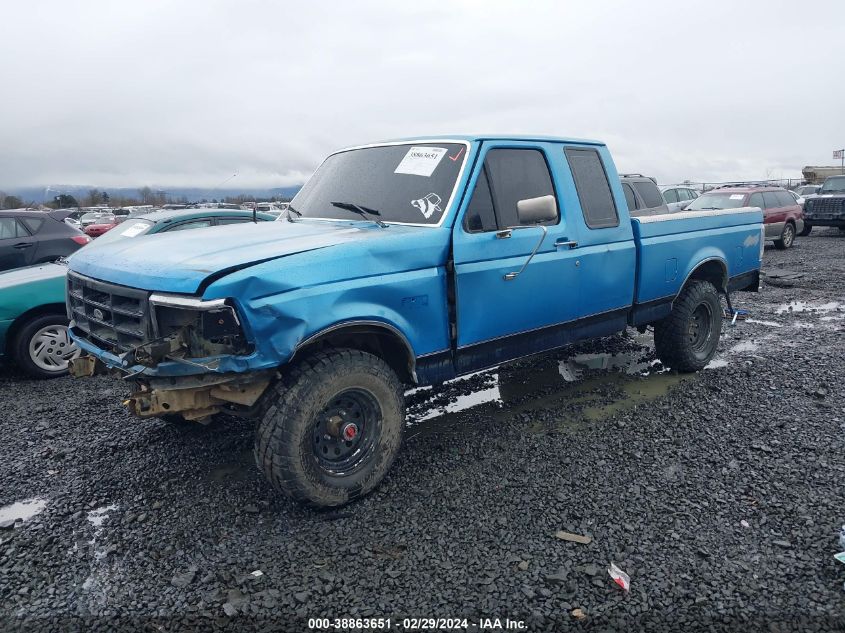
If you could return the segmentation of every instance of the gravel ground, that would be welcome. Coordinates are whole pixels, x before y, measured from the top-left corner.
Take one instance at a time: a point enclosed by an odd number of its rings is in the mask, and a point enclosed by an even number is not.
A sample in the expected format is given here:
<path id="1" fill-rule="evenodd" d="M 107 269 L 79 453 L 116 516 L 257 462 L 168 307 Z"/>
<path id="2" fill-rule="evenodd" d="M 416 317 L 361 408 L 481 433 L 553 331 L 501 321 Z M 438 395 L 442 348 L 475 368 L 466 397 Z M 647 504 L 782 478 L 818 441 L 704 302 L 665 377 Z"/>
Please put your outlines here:
<path id="1" fill-rule="evenodd" d="M 0 630 L 306 630 L 308 617 L 391 617 L 398 631 L 403 617 L 466 617 L 471 631 L 483 617 L 521 620 L 529 630 L 845 630 L 845 566 L 833 559 L 845 513 L 845 408 L 843 401 L 845 310 L 845 236 L 819 229 L 788 252 L 766 249 L 765 272 L 796 271 L 800 279 L 770 278 L 760 294 L 735 294 L 735 304 L 750 311 L 752 321 L 725 328 L 717 359 L 698 375 L 680 376 L 664 371 L 654 357 L 649 336 L 631 332 L 556 355 L 459 380 L 438 390 L 417 390 L 407 397 L 413 422 L 397 464 L 377 493 L 343 510 L 321 513 L 300 508 L 271 492 L 252 463 L 252 427 L 243 421 L 182 431 L 161 422 L 133 420 L 121 407 L 122 385 L 110 379 L 31 381 L 7 370 L 0 374 L 0 505 L 33 498 L 46 500 L 45 510 L 16 527 L 0 530 Z M 631 576 L 629 593 L 614 585 L 606 571 L 611 560 Z M 554 538 L 559 529 L 592 537 L 588 545 Z"/>

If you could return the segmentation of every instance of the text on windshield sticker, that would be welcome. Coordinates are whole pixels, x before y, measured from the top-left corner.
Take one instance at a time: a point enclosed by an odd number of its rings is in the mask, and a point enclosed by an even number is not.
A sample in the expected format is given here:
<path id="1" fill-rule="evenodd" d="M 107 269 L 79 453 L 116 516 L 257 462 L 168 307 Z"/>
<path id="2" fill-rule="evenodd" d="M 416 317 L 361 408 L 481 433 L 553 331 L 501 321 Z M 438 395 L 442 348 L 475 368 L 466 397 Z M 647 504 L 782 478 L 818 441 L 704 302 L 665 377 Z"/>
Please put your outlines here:
<path id="1" fill-rule="evenodd" d="M 410 148 L 405 156 L 393 172 L 397 174 L 406 174 L 430 177 L 437 166 L 448 151 L 447 148 L 414 146 Z"/>
<path id="2" fill-rule="evenodd" d="M 121 235 L 128 237 L 132 237 L 136 236 L 144 231 L 148 226 L 147 224 L 143 223 L 137 223 L 122 231 Z"/>

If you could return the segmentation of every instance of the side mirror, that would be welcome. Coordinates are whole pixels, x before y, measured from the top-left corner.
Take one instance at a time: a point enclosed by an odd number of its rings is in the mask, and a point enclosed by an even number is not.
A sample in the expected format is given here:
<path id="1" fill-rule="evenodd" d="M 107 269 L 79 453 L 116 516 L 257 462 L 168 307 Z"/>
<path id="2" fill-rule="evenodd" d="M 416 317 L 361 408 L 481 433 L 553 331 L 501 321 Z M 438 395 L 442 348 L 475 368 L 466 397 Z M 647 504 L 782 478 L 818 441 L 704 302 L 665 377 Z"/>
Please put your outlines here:
<path id="1" fill-rule="evenodd" d="M 688 201 L 686 201 L 679 206 L 680 210 L 686 210 L 689 205 L 690 205 L 692 201 L 690 200 Z"/>
<path id="2" fill-rule="evenodd" d="M 544 196 L 520 200 L 517 203 L 517 216 L 521 225 L 527 225 L 540 224 L 557 219 L 557 205 L 554 196 L 550 195 Z"/>
<path id="3" fill-rule="evenodd" d="M 521 226 L 509 227 L 499 231 L 495 234 L 498 239 L 506 239 L 511 237 L 513 231 L 523 229 L 539 228 L 542 232 L 540 239 L 519 271 L 510 272 L 504 275 L 504 281 L 510 281 L 516 279 L 526 268 L 538 251 L 544 241 L 547 234 L 547 228 L 541 223 L 557 219 L 557 205 L 554 196 L 548 195 L 539 197 L 520 200 L 517 203 L 517 216 Z M 567 242 L 571 249 L 574 242 Z"/>

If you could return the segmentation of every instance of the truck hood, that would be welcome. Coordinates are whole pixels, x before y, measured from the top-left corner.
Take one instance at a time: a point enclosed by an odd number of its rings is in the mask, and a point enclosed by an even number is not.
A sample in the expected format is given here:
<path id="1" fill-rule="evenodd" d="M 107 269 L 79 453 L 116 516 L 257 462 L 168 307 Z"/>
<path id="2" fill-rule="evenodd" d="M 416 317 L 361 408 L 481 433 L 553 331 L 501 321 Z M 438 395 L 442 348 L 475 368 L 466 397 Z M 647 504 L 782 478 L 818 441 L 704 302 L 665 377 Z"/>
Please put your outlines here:
<path id="1" fill-rule="evenodd" d="M 68 261 L 71 270 L 93 278 L 140 289 L 195 294 L 207 279 L 217 279 L 230 273 L 252 265 L 298 253 L 335 246 L 344 243 L 378 239 L 389 235 L 399 227 L 382 228 L 367 222 L 279 221 L 275 222 L 248 223 L 141 236 L 108 243 L 98 247 L 96 242 L 77 251 Z"/>

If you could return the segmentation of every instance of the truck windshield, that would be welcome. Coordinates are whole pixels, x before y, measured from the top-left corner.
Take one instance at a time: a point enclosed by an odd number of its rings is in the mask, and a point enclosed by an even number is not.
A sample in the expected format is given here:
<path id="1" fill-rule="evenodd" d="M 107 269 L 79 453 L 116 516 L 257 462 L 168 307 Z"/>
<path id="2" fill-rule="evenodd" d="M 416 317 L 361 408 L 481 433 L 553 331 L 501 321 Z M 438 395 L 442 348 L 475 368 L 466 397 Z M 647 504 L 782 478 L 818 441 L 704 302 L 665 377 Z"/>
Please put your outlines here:
<path id="1" fill-rule="evenodd" d="M 845 191 L 845 175 L 840 177 L 833 177 L 827 178 L 821 188 L 820 193 L 841 192 Z"/>
<path id="2" fill-rule="evenodd" d="M 461 143 L 407 143 L 409 144 L 379 146 L 343 151 L 328 157 L 291 202 L 294 219 L 309 218 L 355 220 L 437 225 L 446 211 L 467 152 L 467 147 Z"/>
<path id="3" fill-rule="evenodd" d="M 746 194 L 742 193 L 711 193 L 703 194 L 686 207 L 686 211 L 699 210 L 717 210 L 738 208 L 743 207 Z"/>

